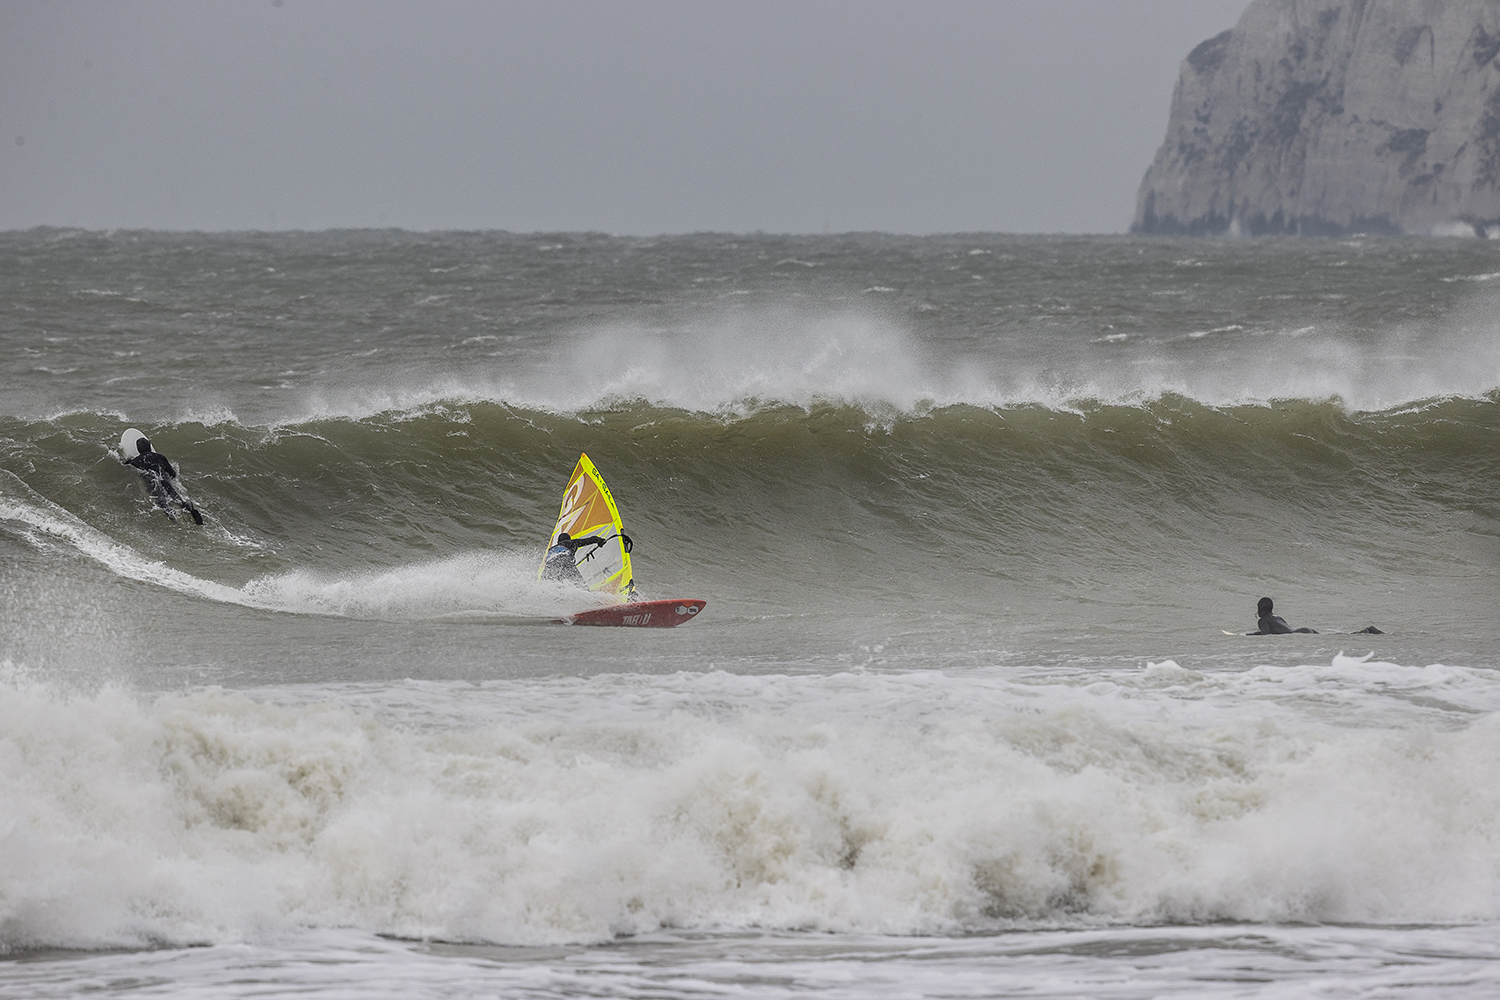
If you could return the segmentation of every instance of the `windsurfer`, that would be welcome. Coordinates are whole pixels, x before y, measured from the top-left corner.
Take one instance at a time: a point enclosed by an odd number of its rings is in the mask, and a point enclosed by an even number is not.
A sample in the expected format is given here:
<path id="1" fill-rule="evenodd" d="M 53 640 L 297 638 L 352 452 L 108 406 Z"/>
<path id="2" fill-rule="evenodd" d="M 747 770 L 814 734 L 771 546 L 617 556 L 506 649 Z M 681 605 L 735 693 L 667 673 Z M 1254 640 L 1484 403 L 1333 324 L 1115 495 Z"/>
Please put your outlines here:
<path id="1" fill-rule="evenodd" d="M 576 554 L 578 549 L 586 545 L 603 546 L 607 540 L 597 535 L 593 535 L 574 540 L 567 532 L 559 532 L 554 545 L 549 548 L 546 554 L 542 579 L 574 584 L 580 587 L 587 587 L 586 582 L 576 566 Z"/>

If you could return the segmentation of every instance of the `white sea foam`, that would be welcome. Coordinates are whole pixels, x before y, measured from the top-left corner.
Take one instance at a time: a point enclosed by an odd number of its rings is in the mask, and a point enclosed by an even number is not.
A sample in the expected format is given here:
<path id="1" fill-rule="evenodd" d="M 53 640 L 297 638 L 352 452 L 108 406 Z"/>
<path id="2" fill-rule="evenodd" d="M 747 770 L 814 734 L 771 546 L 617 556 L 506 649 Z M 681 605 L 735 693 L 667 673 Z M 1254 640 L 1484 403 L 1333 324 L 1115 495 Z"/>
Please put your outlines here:
<path id="1" fill-rule="evenodd" d="M 238 694 L 215 689 L 150 697 L 115 689 L 68 697 L 9 667 L 0 696 L 0 943 L 9 948 L 251 940 L 308 927 L 348 927 L 403 936 L 502 942 L 591 941 L 662 929 L 782 928 L 884 933 L 951 933 L 1011 926 L 1214 921 L 1452 922 L 1500 917 L 1500 795 L 1490 778 L 1500 752 L 1493 678 L 1488 672 L 1338 659 L 1328 665 L 1208 675 L 1165 662 L 1139 670 L 1062 676 L 998 670 L 795 677 L 704 674 L 504 682 L 306 687 Z"/>

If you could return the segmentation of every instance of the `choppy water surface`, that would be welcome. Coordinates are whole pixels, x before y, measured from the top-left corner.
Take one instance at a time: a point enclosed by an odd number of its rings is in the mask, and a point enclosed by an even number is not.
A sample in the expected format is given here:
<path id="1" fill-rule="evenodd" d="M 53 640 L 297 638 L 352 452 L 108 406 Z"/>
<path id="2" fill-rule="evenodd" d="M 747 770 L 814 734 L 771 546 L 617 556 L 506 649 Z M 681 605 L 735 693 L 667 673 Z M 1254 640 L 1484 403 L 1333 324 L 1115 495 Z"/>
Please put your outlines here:
<path id="1" fill-rule="evenodd" d="M 1500 566 L 1500 252 L 1481 241 L 826 236 L 623 239 L 599 235 L 82 233 L 0 233 L 0 917 L 0 996 L 262 995 L 773 996 L 1304 996 L 1331 983 L 1353 995 L 1489 996 L 1500 902 L 1497 570 Z M 665 633 L 541 626 L 580 598 L 534 577 L 565 478 L 581 450 L 596 460 L 620 502 L 646 594 L 709 600 L 692 625 Z M 132 424 L 179 464 L 207 525 L 170 524 L 108 450 Z M 1259 595 L 1320 635 L 1246 638 Z"/>

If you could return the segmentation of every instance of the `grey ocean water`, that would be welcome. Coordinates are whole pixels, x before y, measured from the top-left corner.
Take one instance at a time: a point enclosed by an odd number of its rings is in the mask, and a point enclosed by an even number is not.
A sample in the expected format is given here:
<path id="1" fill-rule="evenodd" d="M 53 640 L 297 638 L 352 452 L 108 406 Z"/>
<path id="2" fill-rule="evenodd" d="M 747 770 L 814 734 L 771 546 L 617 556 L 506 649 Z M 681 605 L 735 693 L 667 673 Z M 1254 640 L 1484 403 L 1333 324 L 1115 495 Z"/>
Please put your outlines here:
<path id="1" fill-rule="evenodd" d="M 1500 251 L 1484 241 L 698 235 L 641 240 L 593 234 L 181 234 L 39 230 L 0 235 L 0 854 L 0 996 L 460 996 L 1311 996 L 1328 983 L 1359 996 L 1491 996 L 1500 901 L 1497 572 L 1500 562 Z M 700 619 L 670 633 L 523 624 L 577 609 L 578 596 L 534 578 L 563 485 L 580 451 L 595 459 L 620 504 L 647 596 L 707 598 Z M 132 425 L 179 464 L 207 525 L 169 524 L 109 450 Z M 1258 596 L 1320 635 L 1246 637 Z"/>

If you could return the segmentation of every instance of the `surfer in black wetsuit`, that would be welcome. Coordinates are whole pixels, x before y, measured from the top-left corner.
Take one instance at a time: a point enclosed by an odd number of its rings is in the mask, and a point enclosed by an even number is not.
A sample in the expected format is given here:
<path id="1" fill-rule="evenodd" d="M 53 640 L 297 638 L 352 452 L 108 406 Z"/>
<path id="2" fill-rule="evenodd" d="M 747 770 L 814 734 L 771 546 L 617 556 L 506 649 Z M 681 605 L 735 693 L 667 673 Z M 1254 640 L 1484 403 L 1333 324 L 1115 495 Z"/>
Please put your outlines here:
<path id="1" fill-rule="evenodd" d="M 1306 627 L 1293 629 L 1279 616 L 1273 614 L 1273 600 L 1267 596 L 1259 599 L 1257 606 L 1257 631 L 1246 634 L 1253 635 L 1304 633 L 1311 634 L 1319 634 L 1316 630 Z M 1381 630 L 1372 624 L 1352 634 L 1386 634 Z"/>
<path id="2" fill-rule="evenodd" d="M 567 532 L 560 532 L 557 537 L 555 544 L 546 552 L 542 579 L 573 584 L 585 588 L 586 583 L 576 566 L 576 553 L 579 548 L 586 545 L 603 546 L 607 540 L 597 535 L 593 535 L 574 540 Z"/>
<path id="3" fill-rule="evenodd" d="M 1294 629 L 1289 626 L 1283 618 L 1272 613 L 1273 605 L 1272 599 L 1268 597 L 1263 597 L 1258 600 L 1257 610 L 1258 616 L 1257 631 L 1249 634 L 1282 634 L 1301 633 L 1318 634 L 1316 630 L 1306 627 Z"/>
<path id="4" fill-rule="evenodd" d="M 168 513 L 171 519 L 170 505 L 176 505 L 188 512 L 195 523 L 201 525 L 204 520 L 197 508 L 179 492 L 173 482 L 179 478 L 177 470 L 165 456 L 154 450 L 146 437 L 142 436 L 136 439 L 137 454 L 124 459 L 125 463 L 137 469 L 140 473 L 147 490 L 157 505 Z"/>

